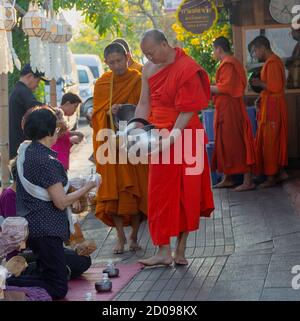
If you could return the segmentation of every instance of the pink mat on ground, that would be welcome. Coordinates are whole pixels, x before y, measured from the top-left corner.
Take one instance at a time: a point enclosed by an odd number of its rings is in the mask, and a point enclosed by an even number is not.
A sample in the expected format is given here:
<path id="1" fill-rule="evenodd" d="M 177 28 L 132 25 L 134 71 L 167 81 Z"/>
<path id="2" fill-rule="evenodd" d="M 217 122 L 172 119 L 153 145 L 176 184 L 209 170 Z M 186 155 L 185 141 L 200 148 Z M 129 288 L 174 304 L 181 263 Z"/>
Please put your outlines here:
<path id="1" fill-rule="evenodd" d="M 109 301 L 113 299 L 118 293 L 144 266 L 136 262 L 135 264 L 116 264 L 116 267 L 119 268 L 119 277 L 111 278 L 112 284 L 112 291 L 104 293 L 98 293 L 95 289 L 95 282 L 101 280 L 102 275 L 102 271 L 105 267 L 105 265 L 96 265 L 92 267 L 83 274 L 80 278 L 73 280 L 69 281 L 69 289 L 67 295 L 63 301 L 86 301 L 86 293 L 91 292 L 94 301 Z"/>

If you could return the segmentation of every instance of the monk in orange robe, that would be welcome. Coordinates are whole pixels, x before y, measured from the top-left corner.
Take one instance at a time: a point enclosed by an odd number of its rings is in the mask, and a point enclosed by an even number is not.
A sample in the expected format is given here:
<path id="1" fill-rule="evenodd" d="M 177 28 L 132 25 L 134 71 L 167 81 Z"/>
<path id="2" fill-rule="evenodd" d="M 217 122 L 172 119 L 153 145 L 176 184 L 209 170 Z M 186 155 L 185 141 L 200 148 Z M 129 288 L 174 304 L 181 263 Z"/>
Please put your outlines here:
<path id="1" fill-rule="evenodd" d="M 148 220 L 149 229 L 153 243 L 160 248 L 156 255 L 140 261 L 145 266 L 170 265 L 174 260 L 176 264 L 183 265 L 188 264 L 185 255 L 186 243 L 189 233 L 199 228 L 200 216 L 209 217 L 214 209 L 214 205 L 210 177 L 208 160 L 204 145 L 206 138 L 203 143 L 195 141 L 198 131 L 205 132 L 198 116 L 198 111 L 208 106 L 210 95 L 209 81 L 207 73 L 192 59 L 184 53 L 183 49 L 170 47 L 164 34 L 159 30 L 154 29 L 146 32 L 143 37 L 141 44 L 141 49 L 149 61 L 143 68 L 143 78 L 141 98 L 136 110 L 136 117 L 147 119 L 159 129 L 169 130 L 169 136 L 163 137 L 159 154 L 160 158 L 164 151 L 163 146 L 168 138 L 172 143 L 168 147 L 171 153 L 169 163 L 159 162 L 149 162 Z M 187 156 L 195 155 L 201 149 L 203 154 L 204 171 L 187 175 L 187 169 L 196 165 L 187 164 Z M 183 145 L 189 144 L 190 149 L 183 148 L 178 154 L 174 153 L 175 146 L 180 140 L 184 141 Z M 170 242 L 171 237 L 178 237 L 174 257 L 172 257 Z M 183 162 L 176 162 L 174 157 L 182 155 Z M 187 144 L 185 139 L 190 131 L 190 139 Z M 174 137 L 179 130 L 180 135 Z"/>
<path id="2" fill-rule="evenodd" d="M 117 38 L 111 43 L 117 43 L 115 42 L 122 44 L 126 50 L 128 55 L 129 55 L 128 68 L 137 70 L 142 73 L 142 71 L 143 65 L 139 63 L 135 60 L 134 59 L 129 45 L 125 39 L 121 38 Z"/>
<path id="3" fill-rule="evenodd" d="M 244 92 L 247 84 L 247 80 L 244 68 L 238 60 L 231 55 L 231 50 L 229 41 L 224 37 L 219 37 L 214 42 L 214 57 L 221 62 L 216 75 L 216 85 L 211 87 L 211 91 L 214 95 L 215 109 L 214 120 L 215 146 L 212 164 L 212 169 L 224 174 L 223 180 L 214 187 L 219 188 L 230 187 L 234 185 L 231 175 L 236 174 L 244 174 L 244 181 L 242 185 L 237 187 L 234 191 L 244 191 L 254 189 L 255 185 L 252 180 L 252 171 L 255 160 L 254 139 L 250 122 L 243 99 Z"/>
<path id="4" fill-rule="evenodd" d="M 94 92 L 94 108 L 91 123 L 93 130 L 93 136 L 94 158 L 97 160 L 96 165 L 96 171 L 102 175 L 102 184 L 98 191 L 96 210 L 95 216 L 109 226 L 115 226 L 117 231 L 118 241 L 114 250 L 115 255 L 123 253 L 126 240 L 123 226 L 131 225 L 132 230 L 129 247 L 130 250 L 137 250 L 140 248 L 137 241 L 138 231 L 143 216 L 147 214 L 147 195 L 148 173 L 148 165 L 139 164 L 135 165 L 127 164 L 118 164 L 119 154 L 117 150 L 117 164 L 110 163 L 100 164 L 101 160 L 97 154 L 98 149 L 106 142 L 98 140 L 97 135 L 100 130 L 109 129 L 114 125 L 111 121 L 110 108 L 112 113 L 116 113 L 121 104 L 127 103 L 137 105 L 140 96 L 141 86 L 141 74 L 135 70 L 128 69 L 128 56 L 124 47 L 117 42 L 106 47 L 104 52 L 105 60 L 111 71 L 105 73 L 96 81 Z"/>
<path id="5" fill-rule="evenodd" d="M 257 162 L 256 174 L 263 174 L 267 176 L 266 181 L 259 186 L 262 188 L 270 187 L 287 178 L 284 168 L 288 164 L 287 147 L 287 105 L 285 99 L 285 87 L 286 81 L 284 65 L 279 57 L 273 53 L 268 39 L 263 36 L 257 36 L 249 45 L 249 52 L 260 62 L 265 62 L 262 70 L 260 79 L 253 79 L 253 86 L 259 86 L 263 89 L 260 95 L 260 106 L 258 114 L 258 128 L 256 136 L 255 143 Z"/>

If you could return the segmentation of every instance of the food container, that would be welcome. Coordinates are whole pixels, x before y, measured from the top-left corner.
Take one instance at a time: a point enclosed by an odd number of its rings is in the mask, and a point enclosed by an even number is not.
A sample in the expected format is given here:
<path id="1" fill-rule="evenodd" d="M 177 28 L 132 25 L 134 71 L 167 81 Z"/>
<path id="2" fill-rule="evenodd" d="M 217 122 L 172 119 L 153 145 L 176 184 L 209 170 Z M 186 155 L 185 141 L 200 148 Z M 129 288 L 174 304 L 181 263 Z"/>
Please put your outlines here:
<path id="1" fill-rule="evenodd" d="M 24 257 L 20 256 L 13 256 L 9 261 L 5 263 L 5 266 L 9 273 L 14 276 L 17 277 L 26 269 L 28 265 Z"/>
<path id="2" fill-rule="evenodd" d="M 94 240 L 86 240 L 82 242 L 75 245 L 74 249 L 77 253 L 78 255 L 85 256 L 90 256 L 97 248 L 96 244 Z"/>
<path id="3" fill-rule="evenodd" d="M 89 211 L 91 212 L 95 212 L 96 208 L 97 200 L 97 194 L 95 190 L 93 190 L 89 192 L 87 197 L 88 207 Z"/>
<path id="4" fill-rule="evenodd" d="M 133 118 L 134 118 L 136 107 L 136 105 L 130 104 L 122 104 L 118 110 L 116 114 L 113 115 L 114 125 L 116 129 L 119 129 L 119 123 L 120 121 L 124 121 L 127 122 Z"/>

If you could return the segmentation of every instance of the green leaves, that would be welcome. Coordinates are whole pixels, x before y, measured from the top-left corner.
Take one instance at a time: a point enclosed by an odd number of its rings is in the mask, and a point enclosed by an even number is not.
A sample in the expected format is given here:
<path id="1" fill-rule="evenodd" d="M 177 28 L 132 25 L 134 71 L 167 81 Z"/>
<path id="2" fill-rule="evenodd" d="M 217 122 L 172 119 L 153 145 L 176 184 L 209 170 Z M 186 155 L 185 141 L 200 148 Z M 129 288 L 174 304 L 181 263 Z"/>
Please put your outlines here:
<path id="1" fill-rule="evenodd" d="M 64 0 L 54 0 L 53 5 L 55 10 L 58 10 L 59 8 L 66 9 L 70 9 L 76 6 L 76 10 L 81 11 L 86 18 L 86 22 L 91 22 L 97 30 L 100 36 L 104 36 L 108 31 L 116 35 L 120 35 L 121 25 L 126 24 L 126 20 L 120 10 L 122 6 L 122 0 L 72 0 L 68 1 Z"/>

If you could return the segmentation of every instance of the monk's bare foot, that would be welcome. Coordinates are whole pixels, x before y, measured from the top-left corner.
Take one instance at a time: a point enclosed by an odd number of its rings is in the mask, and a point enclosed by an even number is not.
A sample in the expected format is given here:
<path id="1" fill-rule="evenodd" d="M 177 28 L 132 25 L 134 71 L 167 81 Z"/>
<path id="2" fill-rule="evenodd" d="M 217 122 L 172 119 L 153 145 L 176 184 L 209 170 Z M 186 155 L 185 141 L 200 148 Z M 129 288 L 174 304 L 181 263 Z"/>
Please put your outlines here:
<path id="1" fill-rule="evenodd" d="M 175 265 L 184 265 L 182 266 L 188 265 L 188 262 L 186 258 L 182 257 L 177 257 L 175 258 L 174 256 L 174 261 Z"/>
<path id="2" fill-rule="evenodd" d="M 239 192 L 248 191 L 252 190 L 256 188 L 256 185 L 254 183 L 246 184 L 245 183 L 235 188 L 234 191 Z"/>
<path id="3" fill-rule="evenodd" d="M 279 183 L 280 183 L 288 179 L 289 177 L 285 170 L 284 170 L 280 172 L 276 178 L 276 182 Z"/>
<path id="4" fill-rule="evenodd" d="M 225 180 L 213 186 L 215 188 L 229 188 L 234 186 L 234 182 L 230 180 Z"/>
<path id="5" fill-rule="evenodd" d="M 276 181 L 275 180 L 273 181 L 274 180 L 270 181 L 268 180 L 258 186 L 260 189 L 268 188 L 273 187 L 276 185 Z"/>
<path id="6" fill-rule="evenodd" d="M 176 249 L 173 255 L 173 257 L 175 265 L 188 265 L 188 262 L 185 257 L 186 245 L 187 240 L 188 236 L 188 233 L 180 233 L 180 234 L 177 239 L 177 244 Z"/>
<path id="7" fill-rule="evenodd" d="M 116 246 L 114 247 L 113 254 L 123 254 L 124 252 L 124 245 L 126 244 L 126 240 L 122 240 L 118 239 Z"/>
<path id="8" fill-rule="evenodd" d="M 141 246 L 138 243 L 136 239 L 132 238 L 130 238 L 129 245 L 129 250 L 133 252 L 140 250 L 141 250 Z"/>
<path id="9" fill-rule="evenodd" d="M 163 265 L 168 266 L 172 264 L 173 263 L 173 259 L 172 256 L 165 256 L 155 255 L 147 259 L 139 260 L 139 264 L 140 263 L 146 266 L 156 266 Z"/>

